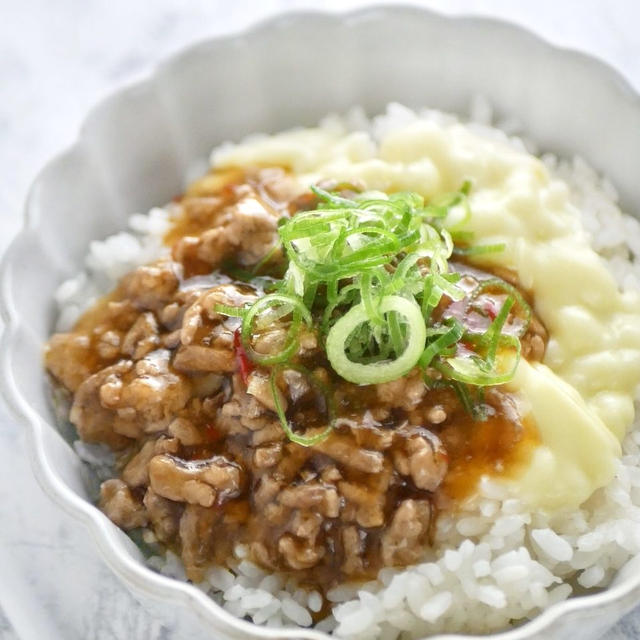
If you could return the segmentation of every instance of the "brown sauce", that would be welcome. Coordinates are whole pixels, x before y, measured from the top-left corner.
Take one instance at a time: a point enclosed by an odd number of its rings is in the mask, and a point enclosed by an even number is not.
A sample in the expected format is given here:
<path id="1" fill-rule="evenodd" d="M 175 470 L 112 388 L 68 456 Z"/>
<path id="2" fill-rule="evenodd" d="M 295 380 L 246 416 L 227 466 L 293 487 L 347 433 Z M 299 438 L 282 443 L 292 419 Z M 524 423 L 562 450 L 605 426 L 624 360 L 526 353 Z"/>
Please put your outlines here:
<path id="1" fill-rule="evenodd" d="M 293 573 L 301 583 L 324 591 L 344 580 L 371 579 L 383 565 L 414 562 L 430 542 L 437 510 L 451 509 L 472 494 L 481 476 L 511 477 L 526 464 L 539 440 L 535 424 L 519 415 L 517 398 L 501 387 L 487 389 L 481 401 L 485 420 L 470 415 L 452 389 L 420 389 L 421 379 L 408 377 L 406 387 L 354 386 L 335 376 L 318 347 L 299 354 L 299 361 L 331 383 L 339 424 L 323 444 L 310 449 L 288 441 L 279 430 L 275 415 L 248 393 L 247 376 L 234 336 L 238 320 L 222 321 L 203 294 L 221 290 L 213 284 L 228 281 L 237 269 L 249 270 L 257 249 L 246 235 L 236 237 L 229 206 L 260 206 L 265 212 L 250 229 L 254 237 L 268 237 L 269 216 L 289 215 L 314 204 L 307 194 L 301 194 L 282 169 L 213 172 L 194 184 L 176 203 L 180 210 L 164 240 L 172 250 L 171 260 L 137 270 L 78 320 L 71 333 L 54 336 L 47 347 L 46 364 L 55 381 L 76 395 L 70 418 L 86 441 L 105 442 L 120 451 L 120 468 L 119 503 L 103 495 L 102 507 L 123 528 L 150 527 L 161 542 L 181 553 L 191 579 L 198 580 L 209 563 L 224 564 L 238 541 L 250 544 L 253 560 L 269 568 Z M 241 472 L 231 490 L 190 477 L 200 494 L 186 493 L 184 474 L 218 459 Z M 321 429 L 325 415 L 308 390 L 289 402 L 288 419 L 307 430 Z M 143 473 L 139 481 L 131 465 L 150 443 L 155 443 L 154 456 L 175 467 L 165 490 Z M 410 504 L 423 525 L 420 536 L 410 541 L 414 555 L 397 550 L 391 534 L 402 507 Z M 414 467 L 414 456 L 427 450 L 435 467 L 449 462 L 444 479 L 431 489 Z M 540 357 L 546 336 L 538 321 L 537 332 L 523 337 L 523 345 L 533 342 L 527 357 Z M 494 275 L 459 261 L 451 266 L 471 280 Z M 202 299 L 204 305 L 189 339 L 183 338 L 187 319 Z M 259 295 L 259 291 L 243 282 L 235 282 L 233 296 Z M 218 228 L 229 229 L 227 246 L 214 237 Z M 212 246 L 218 248 L 221 256 L 211 257 Z M 211 272 L 226 275 L 207 280 Z M 442 314 L 457 312 L 452 304 Z"/>
<path id="2" fill-rule="evenodd" d="M 538 430 L 529 416 L 514 422 L 500 413 L 484 421 L 475 421 L 462 417 L 441 430 L 439 434 L 443 441 L 449 455 L 449 468 L 440 490 L 440 503 L 443 508 L 450 508 L 464 499 L 472 495 L 481 477 L 485 475 L 496 478 L 512 478 L 527 465 L 534 450 L 540 443 Z M 502 401 L 510 401 L 507 395 Z"/>

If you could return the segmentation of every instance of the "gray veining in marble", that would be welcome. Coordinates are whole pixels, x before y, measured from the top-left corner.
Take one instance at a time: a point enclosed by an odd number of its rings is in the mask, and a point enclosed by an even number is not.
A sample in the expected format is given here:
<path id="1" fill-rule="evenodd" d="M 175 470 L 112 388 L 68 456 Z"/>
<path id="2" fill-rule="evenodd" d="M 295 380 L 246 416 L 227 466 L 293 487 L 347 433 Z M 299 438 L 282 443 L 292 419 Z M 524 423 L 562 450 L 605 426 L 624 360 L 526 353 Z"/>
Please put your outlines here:
<path id="1" fill-rule="evenodd" d="M 54 153 L 71 141 L 87 109 L 115 87 L 146 72 L 160 59 L 190 41 L 242 27 L 279 10 L 324 6 L 334 10 L 365 5 L 359 0 L 332 0 L 322 3 L 299 0 L 265 0 L 261 2 L 216 0 L 133 2 L 129 0 L 0 0 L 0 235 L 0 253 L 20 226 L 21 206 L 27 188 L 38 168 Z M 85 530 L 48 500 L 34 481 L 25 454 L 24 434 L 0 404 L 0 640 L 135 640 L 176 640 L 187 636 L 192 640 L 211 637 L 205 629 L 193 630 L 193 620 L 163 626 L 117 581 L 99 557 Z M 426 0 L 421 4 L 453 13 L 468 12 L 507 18 L 529 27 L 552 41 L 596 54 L 622 71 L 636 87 L 640 87 L 640 39 L 636 33 L 640 20 L 640 4 L 633 0 L 544 0 L 516 2 L 509 0 Z M 607 633 L 607 640 L 627 640 L 640 637 L 640 608 Z"/>

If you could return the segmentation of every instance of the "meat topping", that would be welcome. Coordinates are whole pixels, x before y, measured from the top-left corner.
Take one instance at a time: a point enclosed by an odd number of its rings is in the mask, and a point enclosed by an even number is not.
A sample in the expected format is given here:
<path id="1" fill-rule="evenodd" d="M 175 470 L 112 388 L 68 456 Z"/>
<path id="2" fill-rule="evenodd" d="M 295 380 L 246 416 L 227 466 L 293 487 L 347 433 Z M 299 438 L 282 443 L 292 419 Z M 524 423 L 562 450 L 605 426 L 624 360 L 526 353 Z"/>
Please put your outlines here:
<path id="1" fill-rule="evenodd" d="M 165 240 L 172 256 L 138 268 L 124 277 L 115 290 L 84 314 L 70 332 L 52 336 L 44 358 L 50 376 L 72 396 L 69 418 L 84 441 L 106 444 L 118 452 L 118 477 L 102 483 L 99 507 L 123 529 L 149 528 L 157 540 L 180 553 L 190 579 L 201 580 L 209 563 L 224 564 L 237 542 L 247 543 L 253 561 L 269 569 L 296 572 L 303 581 L 325 590 L 346 579 L 369 580 L 382 566 L 401 566 L 423 559 L 437 510 L 464 496 L 481 475 L 509 467 L 529 433 L 503 390 L 489 390 L 483 401 L 491 419 L 479 423 L 465 410 L 453 388 L 428 388 L 417 368 L 398 380 L 361 387 L 339 378 L 326 359 L 321 332 L 301 322 L 292 360 L 298 367 L 283 371 L 273 396 L 271 369 L 250 360 L 241 336 L 242 312 L 267 291 L 281 269 L 284 255 L 278 247 L 278 220 L 317 203 L 286 171 L 274 168 L 213 173 L 200 180 L 174 205 L 177 213 Z M 252 335 L 252 349 L 262 356 L 275 355 L 289 344 L 291 319 L 276 313 Z M 521 345 L 525 357 L 542 358 L 548 334 L 535 315 Z M 326 431 L 330 406 L 338 417 L 328 438 L 304 447 L 295 435 L 310 437 Z M 305 370 L 331 392 L 330 399 L 318 394 Z M 478 269 L 451 263 L 456 271 L 478 277 Z M 493 443 L 490 457 L 476 434 Z M 286 433 L 276 409 L 285 413 Z"/>

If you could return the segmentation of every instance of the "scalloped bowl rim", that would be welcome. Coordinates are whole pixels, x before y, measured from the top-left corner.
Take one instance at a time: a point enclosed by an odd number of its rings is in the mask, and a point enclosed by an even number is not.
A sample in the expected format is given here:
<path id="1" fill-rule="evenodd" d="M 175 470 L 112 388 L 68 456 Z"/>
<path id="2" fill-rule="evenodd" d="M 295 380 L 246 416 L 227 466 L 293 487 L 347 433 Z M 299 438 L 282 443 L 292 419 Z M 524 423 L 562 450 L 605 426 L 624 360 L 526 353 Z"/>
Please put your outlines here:
<path id="1" fill-rule="evenodd" d="M 261 627 L 231 615 L 193 585 L 157 574 L 121 549 L 117 540 L 118 531 L 96 507 L 73 492 L 52 467 L 45 451 L 44 429 L 57 430 L 33 409 L 17 387 L 12 374 L 12 362 L 9 348 L 19 327 L 19 318 L 12 300 L 10 275 L 27 233 L 37 229 L 38 220 L 31 207 L 34 191 L 49 168 L 61 162 L 81 144 L 87 127 L 98 112 L 108 107 L 111 101 L 150 82 L 159 72 L 206 47 L 227 45 L 232 42 L 300 20 L 321 19 L 348 20 L 386 11 L 410 13 L 445 22 L 469 23 L 510 31 L 564 57 L 571 57 L 581 64 L 588 64 L 610 83 L 615 83 L 640 110 L 640 96 L 624 76 L 606 62 L 588 53 L 555 44 L 520 25 L 497 18 L 473 15 L 447 15 L 410 4 L 376 4 L 350 11 L 295 10 L 278 13 L 231 33 L 199 40 L 179 50 L 155 65 L 151 72 L 116 89 L 95 103 L 83 120 L 76 139 L 44 165 L 31 184 L 24 207 L 24 224 L 7 249 L 0 265 L 0 313 L 5 324 L 0 341 L 0 391 L 16 418 L 27 427 L 28 454 L 35 475 L 44 492 L 67 513 L 84 524 L 89 530 L 102 558 L 114 573 L 129 586 L 162 601 L 177 601 L 188 606 L 205 622 L 222 624 L 239 637 L 327 640 L 330 636 L 317 630 L 292 627 L 277 629 Z M 432 640 L 457 640 L 483 637 L 504 640 L 522 640 L 535 637 L 564 616 L 624 601 L 627 606 L 640 600 L 640 573 L 594 594 L 572 597 L 554 604 L 518 627 L 482 636 L 455 633 L 430 636 Z"/>

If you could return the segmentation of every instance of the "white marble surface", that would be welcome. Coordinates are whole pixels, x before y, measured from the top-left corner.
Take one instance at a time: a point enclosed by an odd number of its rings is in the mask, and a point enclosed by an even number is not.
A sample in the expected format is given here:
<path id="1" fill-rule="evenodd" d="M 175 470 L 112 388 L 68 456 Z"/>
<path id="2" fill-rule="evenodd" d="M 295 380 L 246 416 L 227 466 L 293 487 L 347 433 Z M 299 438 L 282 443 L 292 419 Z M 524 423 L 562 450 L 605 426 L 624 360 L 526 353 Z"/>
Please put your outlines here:
<path id="1" fill-rule="evenodd" d="M 0 0 L 0 176 L 0 252 L 4 249 L 20 225 L 21 207 L 28 186 L 38 168 L 56 151 L 71 142 L 87 109 L 115 86 L 147 72 L 155 62 L 190 41 L 239 28 L 280 10 L 323 6 L 334 11 L 366 4 L 357 0 L 334 0 L 322 3 L 299 0 L 265 0 L 260 2 L 220 0 L 157 0 L 150 2 L 123 0 Z M 160 624 L 116 580 L 98 556 L 86 531 L 49 501 L 36 484 L 26 461 L 23 433 L 4 407 L 0 407 L 0 640 L 123 640 L 167 640 L 208 638 L 207 630 L 193 631 L 191 622 Z M 470 12 L 507 18 L 526 26 L 555 42 L 594 53 L 622 71 L 634 85 L 640 89 L 640 37 L 636 34 L 640 18 L 640 4 L 635 0 L 531 0 L 516 2 L 509 0 L 427 0 L 421 4 L 453 13 Z M 606 640 L 620 640 L 640 637 L 640 608 L 607 633 Z"/>

